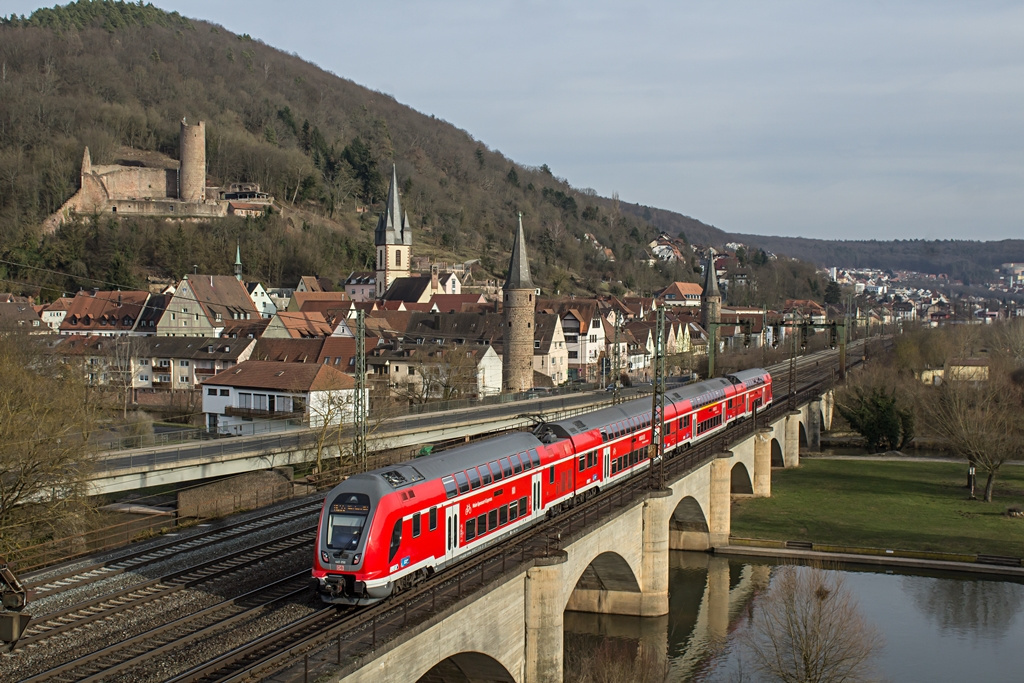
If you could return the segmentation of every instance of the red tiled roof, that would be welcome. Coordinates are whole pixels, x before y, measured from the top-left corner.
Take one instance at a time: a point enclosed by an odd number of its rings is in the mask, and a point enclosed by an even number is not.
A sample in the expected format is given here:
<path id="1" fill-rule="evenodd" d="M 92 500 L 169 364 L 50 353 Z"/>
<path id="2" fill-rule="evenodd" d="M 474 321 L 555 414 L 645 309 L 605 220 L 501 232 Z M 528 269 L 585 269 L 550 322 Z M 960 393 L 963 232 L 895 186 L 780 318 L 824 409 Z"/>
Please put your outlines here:
<path id="1" fill-rule="evenodd" d="M 355 388 L 355 380 L 337 369 L 326 365 L 307 363 L 283 363 L 271 361 L 248 360 L 222 372 L 203 382 L 204 385 L 213 385 L 260 389 L 271 389 L 283 391 L 323 391 L 347 389 Z"/>

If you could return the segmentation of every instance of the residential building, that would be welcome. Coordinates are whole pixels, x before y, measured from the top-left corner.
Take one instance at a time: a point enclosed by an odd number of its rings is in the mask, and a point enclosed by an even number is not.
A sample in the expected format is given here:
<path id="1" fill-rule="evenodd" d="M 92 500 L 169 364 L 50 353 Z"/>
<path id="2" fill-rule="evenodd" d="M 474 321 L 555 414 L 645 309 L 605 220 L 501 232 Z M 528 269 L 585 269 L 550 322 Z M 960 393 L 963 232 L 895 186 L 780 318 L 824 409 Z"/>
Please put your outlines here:
<path id="1" fill-rule="evenodd" d="M 313 428 L 339 424 L 352 419 L 355 394 L 355 380 L 331 365 L 311 363 L 283 363 L 268 361 L 249 360 L 203 381 L 203 410 L 208 430 L 224 434 L 245 434 L 269 431 L 284 421 L 294 421 Z"/>

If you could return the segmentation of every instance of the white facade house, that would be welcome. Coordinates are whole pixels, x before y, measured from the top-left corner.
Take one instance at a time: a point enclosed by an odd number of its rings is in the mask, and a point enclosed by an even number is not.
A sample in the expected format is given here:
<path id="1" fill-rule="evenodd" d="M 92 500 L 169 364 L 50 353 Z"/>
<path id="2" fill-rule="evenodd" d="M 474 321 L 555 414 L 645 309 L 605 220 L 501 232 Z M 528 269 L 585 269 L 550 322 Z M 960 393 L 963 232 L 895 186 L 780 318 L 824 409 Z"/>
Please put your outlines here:
<path id="1" fill-rule="evenodd" d="M 203 382 L 203 410 L 208 430 L 224 434 L 250 434 L 271 431 L 289 423 L 298 423 L 314 428 L 329 424 L 339 424 L 352 419 L 355 396 L 355 379 L 328 364 L 294 363 L 248 360 Z M 364 398 L 369 406 L 368 390 Z"/>
<path id="2" fill-rule="evenodd" d="M 252 283 L 246 283 L 246 288 L 253 303 L 256 308 L 260 313 L 262 318 L 269 319 L 274 317 L 278 310 L 275 301 L 260 283 L 256 282 Z"/>

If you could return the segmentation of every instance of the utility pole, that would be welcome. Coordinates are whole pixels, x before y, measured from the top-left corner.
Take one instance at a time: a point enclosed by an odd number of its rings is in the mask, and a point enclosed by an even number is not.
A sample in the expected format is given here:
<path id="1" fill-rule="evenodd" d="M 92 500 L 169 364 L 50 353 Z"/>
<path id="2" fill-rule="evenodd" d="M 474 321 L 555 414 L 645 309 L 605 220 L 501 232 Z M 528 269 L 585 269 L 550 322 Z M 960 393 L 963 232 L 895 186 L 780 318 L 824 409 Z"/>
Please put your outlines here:
<path id="1" fill-rule="evenodd" d="M 653 377 L 653 383 L 651 421 L 652 432 L 649 455 L 650 463 L 650 473 L 655 490 L 662 490 L 665 486 L 664 457 L 664 444 L 665 374 L 666 361 L 665 336 L 665 307 L 659 307 L 657 314 L 656 338 Z M 654 471 L 657 463 L 657 472 Z"/>
<path id="2" fill-rule="evenodd" d="M 614 348 L 613 371 L 613 405 L 619 403 L 620 395 L 620 390 L 619 383 L 621 375 L 621 355 L 619 345 L 620 312 L 617 308 L 615 312 L 614 337 L 613 350 Z"/>
<path id="3" fill-rule="evenodd" d="M 354 407 L 354 421 L 353 454 L 357 462 L 365 469 L 367 454 L 366 444 L 368 408 L 366 393 L 366 361 L 365 338 L 365 312 L 359 309 L 356 313 L 356 360 L 355 364 L 356 388 Z"/>

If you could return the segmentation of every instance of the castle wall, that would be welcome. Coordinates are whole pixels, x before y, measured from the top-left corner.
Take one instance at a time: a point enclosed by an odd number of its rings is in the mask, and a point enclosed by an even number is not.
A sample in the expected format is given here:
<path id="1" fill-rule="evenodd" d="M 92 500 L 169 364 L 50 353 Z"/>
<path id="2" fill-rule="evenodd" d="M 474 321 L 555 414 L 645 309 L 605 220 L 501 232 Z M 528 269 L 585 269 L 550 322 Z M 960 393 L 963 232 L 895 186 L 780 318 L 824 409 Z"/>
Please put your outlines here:
<path id="1" fill-rule="evenodd" d="M 200 202 L 186 202 L 170 199 L 166 200 L 143 200 L 139 201 L 127 200 L 115 200 L 107 202 L 110 212 L 125 215 L 170 216 L 209 217 L 223 217 L 227 215 L 227 202 L 208 203 Z"/>
<path id="2" fill-rule="evenodd" d="M 172 199 L 177 197 L 178 170 L 172 169 L 118 166 L 109 170 L 93 167 L 93 172 L 82 177 L 83 188 L 89 200 L 99 205 L 108 200 L 119 199 Z"/>

